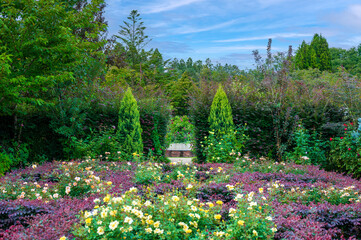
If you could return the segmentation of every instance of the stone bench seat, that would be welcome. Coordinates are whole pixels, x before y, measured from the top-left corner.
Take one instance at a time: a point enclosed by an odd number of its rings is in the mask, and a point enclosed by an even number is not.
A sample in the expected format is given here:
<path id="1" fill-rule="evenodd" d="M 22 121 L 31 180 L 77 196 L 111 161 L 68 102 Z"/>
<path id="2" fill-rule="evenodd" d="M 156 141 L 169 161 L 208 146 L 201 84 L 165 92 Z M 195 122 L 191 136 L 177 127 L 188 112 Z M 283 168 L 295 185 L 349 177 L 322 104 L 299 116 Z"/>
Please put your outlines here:
<path id="1" fill-rule="evenodd" d="M 172 143 L 166 151 L 166 156 L 169 157 L 193 157 L 192 147 L 191 144 L 187 144 L 175 143 L 173 145 Z"/>

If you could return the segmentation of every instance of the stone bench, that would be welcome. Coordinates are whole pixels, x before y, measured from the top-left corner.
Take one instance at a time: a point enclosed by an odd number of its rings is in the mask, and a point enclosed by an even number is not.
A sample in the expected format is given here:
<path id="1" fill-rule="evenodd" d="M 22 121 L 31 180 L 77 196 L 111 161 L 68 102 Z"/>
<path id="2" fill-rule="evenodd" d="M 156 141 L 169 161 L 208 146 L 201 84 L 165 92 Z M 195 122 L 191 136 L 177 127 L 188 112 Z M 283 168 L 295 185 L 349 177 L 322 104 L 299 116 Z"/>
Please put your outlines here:
<path id="1" fill-rule="evenodd" d="M 172 143 L 166 151 L 166 156 L 169 157 L 187 157 L 189 158 L 194 156 L 193 151 L 192 153 L 192 148 L 191 144 L 187 144 L 175 143 L 173 145 Z"/>

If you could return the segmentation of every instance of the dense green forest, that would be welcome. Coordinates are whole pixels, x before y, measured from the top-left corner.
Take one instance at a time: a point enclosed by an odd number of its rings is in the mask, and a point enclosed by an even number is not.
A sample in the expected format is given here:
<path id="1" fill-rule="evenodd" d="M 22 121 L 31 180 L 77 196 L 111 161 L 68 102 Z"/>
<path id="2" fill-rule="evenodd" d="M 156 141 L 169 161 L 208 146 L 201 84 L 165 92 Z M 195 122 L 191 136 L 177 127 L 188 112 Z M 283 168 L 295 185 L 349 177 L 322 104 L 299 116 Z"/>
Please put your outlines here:
<path id="1" fill-rule="evenodd" d="M 336 150 L 338 146 L 329 145 L 330 140 L 345 133 L 346 126 L 356 126 L 360 113 L 361 44 L 350 49 L 330 48 L 326 39 L 320 34 L 315 34 L 311 42 L 288 48 L 288 52 L 272 52 L 272 39 L 268 41 L 267 55 L 263 59 L 257 50 L 253 51 L 255 69 L 242 70 L 242 66 L 214 64 L 211 60 L 175 59 L 165 59 L 159 49 L 148 49 L 147 44 L 152 40 L 147 34 L 147 28 L 137 10 L 133 10 L 120 26 L 117 35 L 107 37 L 107 22 L 104 16 L 105 0 L 99 0 L 62 0 L 16 1 L 5 0 L 0 3 L 0 166 L 5 169 L 27 166 L 35 162 L 44 162 L 56 159 L 72 159 L 90 155 L 103 155 L 107 152 L 115 153 L 122 150 L 119 134 L 121 101 L 129 86 L 137 101 L 141 127 L 141 141 L 137 147 L 142 147 L 144 156 L 152 155 L 162 160 L 166 146 L 165 139 L 170 116 L 188 116 L 195 128 L 195 138 L 194 143 L 198 162 L 205 161 L 201 142 L 209 133 L 209 118 L 212 101 L 220 84 L 227 95 L 236 127 L 246 127 L 246 133 L 249 138 L 245 145 L 245 151 L 254 156 L 267 156 L 274 159 L 286 159 L 310 154 L 315 164 L 330 168 L 337 166 L 340 170 L 350 171 L 340 160 L 346 155 L 352 161 L 359 159 L 359 145 L 349 143 L 352 148 L 352 155 Z M 300 133 L 306 141 L 301 142 Z"/>

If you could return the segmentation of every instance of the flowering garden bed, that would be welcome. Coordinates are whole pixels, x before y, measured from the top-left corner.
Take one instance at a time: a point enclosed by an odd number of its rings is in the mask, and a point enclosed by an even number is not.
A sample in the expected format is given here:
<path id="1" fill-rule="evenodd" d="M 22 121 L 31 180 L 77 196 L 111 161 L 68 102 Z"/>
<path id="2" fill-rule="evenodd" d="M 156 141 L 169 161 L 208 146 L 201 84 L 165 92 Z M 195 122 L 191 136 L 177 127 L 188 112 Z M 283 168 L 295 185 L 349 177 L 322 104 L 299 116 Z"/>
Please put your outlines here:
<path id="1" fill-rule="evenodd" d="M 0 179 L 0 239 L 197 239 L 361 239 L 361 206 L 359 193 L 361 189 L 361 182 L 350 177 L 331 172 L 326 172 L 314 166 L 306 166 L 284 163 L 273 163 L 264 159 L 252 160 L 246 157 L 233 164 L 203 164 L 185 165 L 150 163 L 106 162 L 95 160 L 64 162 L 55 162 L 13 171 Z"/>

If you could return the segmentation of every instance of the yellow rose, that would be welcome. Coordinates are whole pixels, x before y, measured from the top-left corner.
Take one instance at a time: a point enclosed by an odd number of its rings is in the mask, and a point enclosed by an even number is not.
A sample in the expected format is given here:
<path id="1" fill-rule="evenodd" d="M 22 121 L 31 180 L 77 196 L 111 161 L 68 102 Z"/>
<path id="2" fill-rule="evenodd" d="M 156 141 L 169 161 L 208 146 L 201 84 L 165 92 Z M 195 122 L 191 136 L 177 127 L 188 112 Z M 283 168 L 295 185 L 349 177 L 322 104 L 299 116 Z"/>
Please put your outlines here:
<path id="1" fill-rule="evenodd" d="M 243 226 L 245 222 L 243 220 L 239 220 L 238 223 L 238 225 Z"/>
<path id="2" fill-rule="evenodd" d="M 92 220 L 92 218 L 87 218 L 85 221 L 87 225 L 90 225 Z"/>
<path id="3" fill-rule="evenodd" d="M 217 220 L 221 219 L 223 217 L 219 214 L 215 214 L 217 215 L 214 215 L 214 218 Z"/>

